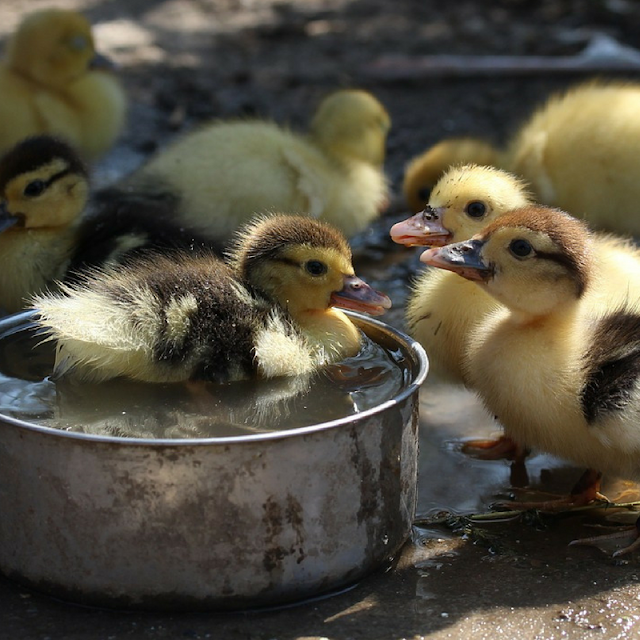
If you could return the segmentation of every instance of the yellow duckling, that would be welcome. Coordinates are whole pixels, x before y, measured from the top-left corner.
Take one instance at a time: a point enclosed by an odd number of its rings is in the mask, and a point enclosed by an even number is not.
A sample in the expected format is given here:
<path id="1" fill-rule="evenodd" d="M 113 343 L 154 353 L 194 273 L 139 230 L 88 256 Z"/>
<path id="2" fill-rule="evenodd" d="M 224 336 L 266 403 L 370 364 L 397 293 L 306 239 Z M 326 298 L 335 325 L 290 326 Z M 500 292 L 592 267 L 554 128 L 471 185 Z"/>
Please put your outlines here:
<path id="1" fill-rule="evenodd" d="M 523 445 L 554 454 L 590 469 L 568 501 L 575 505 L 595 497 L 602 471 L 635 480 L 640 479 L 640 436 L 637 425 L 640 384 L 640 287 L 640 254 L 636 248 L 622 242 L 600 245 L 582 222 L 558 210 L 532 205 L 507 213 L 467 241 L 427 250 L 421 258 L 425 263 L 457 273 L 497 299 L 500 304 L 491 314 L 486 313 L 468 341 L 464 373 L 491 413 L 497 415 L 509 436 Z"/>
<path id="2" fill-rule="evenodd" d="M 123 129 L 127 102 L 123 88 L 113 74 L 97 67 L 104 59 L 96 55 L 90 24 L 83 16 L 73 11 L 57 9 L 46 9 L 27 16 L 7 43 L 4 56 L 0 64 L 0 153 L 4 152 L 27 136 L 43 133 L 53 134 L 73 144 L 87 160 L 94 160 L 109 149 Z"/>
<path id="3" fill-rule="evenodd" d="M 42 291 L 54 280 L 63 277 L 69 265 L 76 241 L 76 225 L 88 199 L 89 185 L 86 169 L 72 149 L 66 143 L 43 135 L 25 140 L 0 159 L 0 292 L 0 307 L 11 313 L 24 308 L 24 300 L 32 294 Z"/>
<path id="4" fill-rule="evenodd" d="M 183 253 L 160 254 L 89 274 L 79 284 L 62 286 L 62 295 L 40 295 L 32 302 L 44 332 L 57 342 L 56 376 L 69 375 L 82 380 L 103 380 L 121 376 L 148 382 L 175 382 L 189 380 L 228 381 L 304 374 L 358 352 L 362 334 L 337 306 L 378 314 L 391 306 L 388 297 L 376 292 L 353 274 L 350 248 L 343 236 L 332 227 L 305 217 L 278 215 L 258 220 L 240 233 L 228 265 L 214 256 Z"/>
<path id="5" fill-rule="evenodd" d="M 635 178 L 638 163 L 637 148 L 640 143 L 640 124 L 636 116 L 640 108 L 640 83 L 590 81 L 553 96 L 531 116 L 503 149 L 493 148 L 484 141 L 465 138 L 445 140 L 412 162 L 405 181 L 405 198 L 417 212 L 427 200 L 424 196 L 440 175 L 453 163 L 491 164 L 515 173 L 528 183 L 536 201 L 561 208 L 577 217 L 586 219 L 593 227 L 633 235 L 640 235 L 640 216 L 637 211 L 637 203 L 640 198 L 640 185 Z"/>
<path id="6" fill-rule="evenodd" d="M 408 246 L 417 245 L 439 246 L 467 239 L 485 227 L 488 223 L 507 212 L 531 202 L 521 180 L 508 173 L 491 167 L 467 165 L 449 169 L 432 190 L 428 205 L 424 211 L 394 225 L 389 232 L 394 241 Z M 435 269 L 429 269 L 422 273 L 413 283 L 407 306 L 406 316 L 409 333 L 424 346 L 429 356 L 432 373 L 452 382 L 460 383 L 465 382 L 462 362 L 470 329 L 485 315 L 497 307 L 495 299 L 473 284 L 451 273 Z"/>
<path id="7" fill-rule="evenodd" d="M 64 142 L 46 135 L 30 137 L 19 143 L 0 159 L 0 308 L 13 313 L 24 308 L 25 299 L 54 285 L 55 280 L 71 278 L 73 273 L 107 263 L 121 262 L 135 255 L 157 249 L 182 248 L 197 250 L 204 247 L 221 253 L 221 248 L 214 239 L 175 220 L 172 203 L 162 200 L 131 199 L 127 203 L 106 201 L 95 202 L 87 209 L 90 188 L 87 171 L 74 149 Z"/>
<path id="8" fill-rule="evenodd" d="M 186 224 L 202 227 L 222 241 L 229 239 L 237 228 L 257 213 L 278 211 L 282 213 L 305 215 L 328 222 L 350 236 L 365 228 L 386 207 L 387 183 L 383 171 L 386 137 L 390 127 L 390 119 L 383 106 L 368 92 L 357 90 L 341 90 L 327 97 L 320 105 L 312 121 L 309 135 L 304 136 L 265 121 L 216 122 L 199 128 L 175 142 L 111 190 L 111 197 L 122 200 L 142 195 L 153 196 L 159 193 L 176 199 L 179 214 Z"/>

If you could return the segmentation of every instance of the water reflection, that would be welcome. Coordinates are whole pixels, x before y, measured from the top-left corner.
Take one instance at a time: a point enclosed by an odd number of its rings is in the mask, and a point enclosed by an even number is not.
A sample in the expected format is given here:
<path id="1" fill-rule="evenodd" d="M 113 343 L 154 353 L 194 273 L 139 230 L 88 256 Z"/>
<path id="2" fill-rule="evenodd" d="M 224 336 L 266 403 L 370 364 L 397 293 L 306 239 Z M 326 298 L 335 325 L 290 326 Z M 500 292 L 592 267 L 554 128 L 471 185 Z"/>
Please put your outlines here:
<path id="1" fill-rule="evenodd" d="M 76 383 L 62 379 L 54 383 L 47 378 L 53 364 L 53 348 L 50 343 L 40 344 L 30 325 L 20 325 L 0 339 L 0 392 L 0 413 L 28 421 L 68 431 L 120 437 L 155 438 L 203 438 L 247 435 L 307 426 L 346 417 L 374 407 L 396 395 L 408 381 L 410 373 L 402 351 L 394 346 L 384 346 L 364 336 L 362 348 L 357 355 L 310 376 L 217 384 L 198 382 L 179 384 L 148 384 L 116 379 L 100 383 Z"/>

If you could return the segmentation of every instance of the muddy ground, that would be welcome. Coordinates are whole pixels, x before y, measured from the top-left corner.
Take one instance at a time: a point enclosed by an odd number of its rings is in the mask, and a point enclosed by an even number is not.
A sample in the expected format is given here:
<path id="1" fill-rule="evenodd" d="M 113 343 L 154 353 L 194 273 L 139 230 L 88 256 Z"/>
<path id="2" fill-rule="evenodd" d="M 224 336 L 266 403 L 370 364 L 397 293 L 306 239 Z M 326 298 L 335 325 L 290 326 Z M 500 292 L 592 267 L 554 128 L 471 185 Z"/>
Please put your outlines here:
<path id="1" fill-rule="evenodd" d="M 50 5 L 81 9 L 93 22 L 99 48 L 117 61 L 131 100 L 129 124 L 116 149 L 95 168 L 95 184 L 103 184 L 128 171 L 174 136 L 207 118 L 257 114 L 302 129 L 320 98 L 335 87 L 358 86 L 373 91 L 390 111 L 394 124 L 388 142 L 387 172 L 397 191 L 408 158 L 445 136 L 474 133 L 501 142 L 548 93 L 593 74 L 587 72 L 501 73 L 495 68 L 469 74 L 467 68 L 416 75 L 410 61 L 425 55 L 573 56 L 579 53 L 600 34 L 630 48 L 640 45 L 640 7 L 630 0 L 513 0 L 445 3 L 432 0 L 171 0 L 152 2 L 141 0 L 1 0 L 0 35 L 7 35 L 27 11 Z M 229 615 L 204 614 L 192 615 L 139 614 L 82 609 L 35 594 L 7 581 L 0 581 L 0 638 L 84 640 L 138 638 L 218 638 L 262 640 L 304 638 L 623 638 L 640 631 L 639 557 L 616 562 L 597 550 L 566 546 L 571 539 L 588 533 L 582 515 L 568 518 L 508 522 L 470 528 L 454 517 L 444 517 L 444 524 L 419 527 L 391 569 L 375 574 L 344 594 L 283 610 Z M 452 515 L 487 511 L 493 499 L 510 491 L 512 477 L 508 462 L 478 462 L 462 456 L 455 447 L 461 438 L 497 429 L 468 392 L 429 380 L 422 391 L 419 515 L 437 519 L 441 512 Z M 388 320 L 400 328 L 407 281 L 417 264 L 413 253 L 390 245 L 385 234 L 397 211 L 356 240 L 361 269 L 372 283 L 392 294 L 396 309 Z M 535 456 L 526 463 L 530 482 L 547 491 L 568 491 L 581 471 L 544 456 Z M 611 480 L 606 488 L 612 498 L 628 487 Z M 636 70 L 616 74 L 636 78 Z"/>

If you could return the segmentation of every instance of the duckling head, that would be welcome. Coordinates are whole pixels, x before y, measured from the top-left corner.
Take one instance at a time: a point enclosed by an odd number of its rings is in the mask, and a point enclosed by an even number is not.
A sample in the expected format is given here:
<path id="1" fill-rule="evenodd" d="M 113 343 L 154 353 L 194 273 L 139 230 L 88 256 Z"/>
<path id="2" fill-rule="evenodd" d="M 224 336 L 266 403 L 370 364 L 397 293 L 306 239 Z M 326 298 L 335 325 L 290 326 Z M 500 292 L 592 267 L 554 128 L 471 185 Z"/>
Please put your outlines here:
<path id="1" fill-rule="evenodd" d="M 96 59 L 96 55 L 90 24 L 86 18 L 77 12 L 58 9 L 47 9 L 30 14 L 26 17 L 8 42 L 4 63 L 11 70 L 39 84 L 53 88 L 61 88 L 85 74 Z"/>
<path id="2" fill-rule="evenodd" d="M 580 221 L 559 210 L 535 205 L 529 205 L 506 214 L 469 240 L 426 250 L 420 258 L 424 263 L 451 271 L 478 283 L 513 312 L 527 318 L 535 318 L 551 314 L 580 299 L 589 284 L 593 261 L 590 234 L 586 226 Z"/>
<path id="3" fill-rule="evenodd" d="M 419 245 L 438 246 L 467 239 L 484 228 L 487 224 L 513 209 L 525 206 L 532 201 L 522 181 L 511 173 L 492 167 L 470 164 L 450 168 L 440 179 L 432 190 L 428 205 L 419 213 L 393 226 L 389 233 L 395 242 L 409 246 Z"/>
<path id="4" fill-rule="evenodd" d="M 241 278 L 288 310 L 292 317 L 302 323 L 307 319 L 325 312 L 331 307 L 339 307 L 379 315 L 392 305 L 387 296 L 376 291 L 355 275 L 352 263 L 350 247 L 342 234 L 330 225 L 303 216 L 275 215 L 261 218 L 239 232 L 236 243 L 231 255 L 231 261 Z"/>
<path id="5" fill-rule="evenodd" d="M 27 138 L 19 143 L 3 156 L 0 160 L 0 230 L 50 229 L 68 226 L 79 217 L 85 206 L 88 198 L 89 186 L 87 171 L 77 154 L 68 144 L 52 137 L 44 135 Z"/>
<path id="6" fill-rule="evenodd" d="M 499 152 L 492 144 L 480 139 L 463 137 L 446 139 L 439 142 L 420 155 L 412 159 L 406 168 L 402 187 L 404 196 L 411 211 L 415 213 L 421 212 L 428 203 L 433 188 L 447 170 L 454 166 L 472 163 L 483 166 L 497 166 L 499 159 Z"/>
<path id="7" fill-rule="evenodd" d="M 321 102 L 310 125 L 311 136 L 319 146 L 332 155 L 342 158 L 351 158 L 371 164 L 377 167 L 382 167 L 385 157 L 386 140 L 391 124 L 390 116 L 380 102 L 368 92 L 361 90 L 339 90 L 330 95 Z"/>

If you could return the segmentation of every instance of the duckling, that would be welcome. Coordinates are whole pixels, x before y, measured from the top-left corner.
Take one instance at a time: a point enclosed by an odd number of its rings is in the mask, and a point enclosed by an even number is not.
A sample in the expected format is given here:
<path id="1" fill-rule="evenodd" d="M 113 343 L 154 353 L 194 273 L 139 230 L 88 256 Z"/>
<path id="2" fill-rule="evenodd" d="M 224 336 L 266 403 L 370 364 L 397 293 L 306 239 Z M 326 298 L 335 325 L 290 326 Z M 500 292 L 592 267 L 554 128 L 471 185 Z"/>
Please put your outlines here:
<path id="1" fill-rule="evenodd" d="M 386 206 L 387 182 L 383 172 L 386 137 L 390 127 L 390 117 L 376 98 L 362 90 L 341 90 L 330 95 L 322 101 L 313 118 L 308 136 L 303 136 L 269 122 L 253 120 L 227 122 L 219 121 L 202 127 L 179 139 L 109 191 L 106 197 L 125 200 L 129 197 L 167 197 L 176 199 L 178 214 L 186 224 L 200 226 L 222 241 L 228 241 L 236 229 L 256 213 L 271 212 L 305 215 L 329 222 L 350 237 L 365 228 Z"/>
<path id="2" fill-rule="evenodd" d="M 637 427 L 640 372 L 640 251 L 626 242 L 613 240 L 599 244 L 584 223 L 559 210 L 531 204 L 504 215 L 469 240 L 425 251 L 421 258 L 426 264 L 449 270 L 476 284 L 502 304 L 489 314 L 485 314 L 469 338 L 465 356 L 465 376 L 491 412 L 498 416 L 508 435 L 524 446 L 536 448 L 589 468 L 582 486 L 567 500 L 574 505 L 594 497 L 601 473 L 610 473 L 634 480 L 640 479 L 640 438 Z"/>
<path id="3" fill-rule="evenodd" d="M 640 220 L 636 204 L 640 195 L 640 187 L 632 177 L 637 167 L 637 146 L 640 141 L 640 127 L 635 116 L 640 108 L 640 83 L 590 82 L 573 88 L 563 94 L 552 96 L 546 104 L 533 115 L 508 145 L 505 154 L 507 167 L 528 181 L 539 202 L 558 207 L 588 221 L 592 227 L 634 235 L 640 233 Z"/>
<path id="4" fill-rule="evenodd" d="M 54 285 L 55 281 L 72 278 L 76 272 L 110 262 L 121 262 L 146 251 L 179 247 L 198 250 L 205 247 L 221 254 L 222 246 L 204 233 L 174 220 L 172 203 L 165 201 L 148 201 L 132 199 L 125 203 L 104 201 L 88 206 L 90 188 L 87 170 L 74 149 L 67 143 L 47 135 L 29 137 L 18 144 L 0 159 L 0 305 L 5 311 L 14 312 L 24 308 L 25 299 Z"/>
<path id="5" fill-rule="evenodd" d="M 640 108 L 640 84 L 630 82 L 590 81 L 553 95 L 526 121 L 503 148 L 493 147 L 482 140 L 464 139 L 445 140 L 409 165 L 412 169 L 405 181 L 405 197 L 418 212 L 420 205 L 420 192 L 427 193 L 434 180 L 452 161 L 494 165 L 514 173 L 528 183 L 536 201 L 563 209 L 577 217 L 586 219 L 592 227 L 625 234 L 640 235 L 640 217 L 637 213 L 636 203 L 640 197 L 640 187 L 633 177 L 637 172 L 637 147 L 640 140 L 640 126 L 635 115 Z"/>
<path id="6" fill-rule="evenodd" d="M 88 199 L 89 186 L 87 170 L 74 151 L 66 143 L 47 136 L 28 138 L 0 159 L 0 306 L 10 313 L 24 308 L 24 297 L 44 290 L 53 280 L 62 278 L 67 270 L 74 250 L 77 223 Z"/>
<path id="7" fill-rule="evenodd" d="M 32 300 L 44 332 L 57 343 L 55 375 L 97 381 L 120 377 L 149 382 L 171 382 L 203 380 L 220 382 L 305 374 L 359 352 L 362 333 L 337 306 L 378 315 L 390 307 L 389 297 L 376 292 L 354 275 L 350 249 L 343 235 L 330 226 L 306 217 L 277 215 L 259 219 L 241 231 L 227 263 L 212 255 L 178 252 L 138 258 L 118 267 L 108 267 L 86 274 L 80 283 L 61 286 L 61 294 L 43 294 Z"/>
<path id="8" fill-rule="evenodd" d="M 90 23 L 83 16 L 73 11 L 58 9 L 47 9 L 27 15 L 7 43 L 4 56 L 0 63 L 0 154 L 6 151 L 25 137 L 43 133 L 56 135 L 76 146 L 86 160 L 93 161 L 107 151 L 112 145 L 124 127 L 127 102 L 124 90 L 116 77 L 105 69 L 106 58 L 96 55 Z"/>
<path id="9" fill-rule="evenodd" d="M 424 211 L 394 225 L 389 232 L 393 240 L 401 244 L 438 246 L 467 239 L 482 229 L 490 221 L 515 208 L 525 205 L 531 201 L 522 181 L 509 173 L 490 167 L 465 165 L 449 169 L 439 180 L 431 193 L 429 204 Z M 462 359 L 470 329 L 485 314 L 494 310 L 498 304 L 495 299 L 473 284 L 445 271 L 429 268 L 413 282 L 407 305 L 406 316 L 409 333 L 425 347 L 430 359 L 430 366 L 433 374 L 451 382 L 464 383 Z"/>

